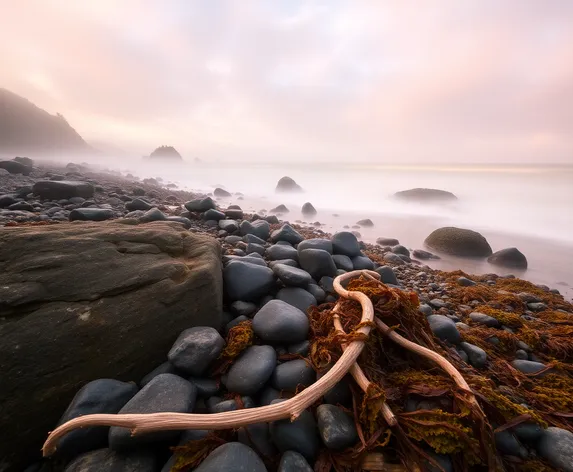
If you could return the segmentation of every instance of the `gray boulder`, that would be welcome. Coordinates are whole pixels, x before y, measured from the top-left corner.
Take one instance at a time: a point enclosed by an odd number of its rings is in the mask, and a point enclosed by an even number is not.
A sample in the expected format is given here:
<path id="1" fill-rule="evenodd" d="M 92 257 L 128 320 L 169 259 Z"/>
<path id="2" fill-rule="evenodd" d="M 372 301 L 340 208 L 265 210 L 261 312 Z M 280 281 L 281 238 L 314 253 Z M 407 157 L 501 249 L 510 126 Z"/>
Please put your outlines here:
<path id="1" fill-rule="evenodd" d="M 176 223 L 159 222 L 136 226 L 114 221 L 97 223 L 64 223 L 39 227 L 0 228 L 0 367 L 2 375 L 0 422 L 0 457 L 14 469 L 21 470 L 23 463 L 33 461 L 48 433 L 53 428 L 81 385 L 98 378 L 113 378 L 123 381 L 141 378 L 163 358 L 180 332 L 187 328 L 200 325 L 220 327 L 222 320 L 222 282 L 219 244 L 211 238 L 189 233 Z"/>
<path id="2" fill-rule="evenodd" d="M 416 188 L 397 192 L 393 195 L 398 199 L 408 201 L 412 201 L 425 203 L 430 202 L 439 202 L 456 201 L 457 197 L 452 193 L 444 190 L 425 188 Z"/>
<path id="3" fill-rule="evenodd" d="M 140 210 L 145 211 L 149 210 L 154 207 L 153 206 L 152 204 L 143 199 L 139 198 L 136 198 L 131 201 L 126 203 L 125 206 L 126 210 L 130 212 Z"/>
<path id="4" fill-rule="evenodd" d="M 436 260 L 440 259 L 440 257 L 428 251 L 423 250 L 419 249 L 417 249 L 412 252 L 412 256 L 417 259 L 424 260 Z"/>
<path id="5" fill-rule="evenodd" d="M 525 256 L 517 248 L 513 247 L 511 248 L 507 248 L 496 252 L 489 256 L 487 260 L 492 264 L 505 267 L 521 269 L 527 269 L 528 264 Z"/>
<path id="6" fill-rule="evenodd" d="M 278 192 L 293 192 L 295 193 L 304 191 L 291 177 L 286 176 L 280 179 L 277 184 L 275 191 Z"/>
<path id="7" fill-rule="evenodd" d="M 372 270 L 375 268 L 374 263 L 371 259 L 366 256 L 360 256 L 360 255 L 352 258 L 353 269 L 356 270 Z"/>
<path id="8" fill-rule="evenodd" d="M 38 181 L 33 186 L 33 193 L 43 199 L 58 200 L 76 197 L 89 198 L 93 196 L 95 191 L 94 186 L 88 183 L 79 181 Z"/>
<path id="9" fill-rule="evenodd" d="M 331 256 L 327 251 L 319 249 L 306 249 L 298 253 L 300 267 L 308 272 L 315 280 L 320 280 L 321 277 L 326 276 L 336 277 L 337 272 L 336 266 Z"/>
<path id="10" fill-rule="evenodd" d="M 240 231 L 243 236 L 248 234 L 252 234 L 265 241 L 269 238 L 270 234 L 270 226 L 268 222 L 264 220 L 258 220 L 251 222 L 243 220 L 240 225 Z"/>
<path id="11" fill-rule="evenodd" d="M 306 339 L 309 328 L 309 321 L 307 316 L 299 309 L 281 300 L 271 300 L 261 308 L 253 318 L 253 329 L 256 335 L 260 337 L 264 342 L 268 342 L 272 344 L 283 343 L 297 343 Z"/>
<path id="12" fill-rule="evenodd" d="M 265 465 L 258 455 L 249 447 L 239 442 L 229 442 L 218 447 L 212 452 L 207 457 L 198 467 L 193 470 L 196 472 L 234 472 L 238 471 L 251 472 L 267 472 Z"/>
<path id="13" fill-rule="evenodd" d="M 484 367 L 487 361 L 487 354 L 484 350 L 479 347 L 472 344 L 465 342 L 461 342 L 460 346 L 466 353 L 468 355 L 469 363 L 476 368 L 480 368 Z"/>
<path id="14" fill-rule="evenodd" d="M 455 324 L 455 322 L 445 316 L 441 315 L 432 315 L 427 317 L 431 329 L 434 335 L 440 339 L 455 344 L 459 343 L 461 340 L 461 336 Z"/>
<path id="15" fill-rule="evenodd" d="M 297 359 L 285 362 L 276 366 L 271 378 L 271 383 L 273 387 L 280 391 L 284 391 L 295 392 L 298 386 L 302 386 L 307 387 L 316 381 L 316 373 L 311 365 L 303 359 Z"/>
<path id="16" fill-rule="evenodd" d="M 511 362 L 513 367 L 522 372 L 526 374 L 533 374 L 545 369 L 546 365 L 540 362 L 531 361 L 527 360 L 515 360 Z"/>
<path id="17" fill-rule="evenodd" d="M 425 240 L 425 244 L 429 247 L 443 253 L 464 257 L 487 257 L 492 255 L 492 250 L 486 239 L 479 233 L 471 230 L 452 227 L 443 227 L 432 232 Z"/>
<path id="18" fill-rule="evenodd" d="M 386 284 L 396 285 L 400 285 L 399 284 L 395 274 L 393 270 L 390 266 L 382 266 L 374 270 L 381 276 L 381 281 Z"/>
<path id="19" fill-rule="evenodd" d="M 252 395 L 258 392 L 270 378 L 276 366 L 276 353 L 273 347 L 269 346 L 260 346 L 256 345 L 248 348 L 242 353 L 229 370 L 226 381 L 226 386 L 229 391 L 243 395 Z"/>
<path id="20" fill-rule="evenodd" d="M 394 238 L 380 237 L 376 240 L 376 244 L 383 246 L 394 246 L 399 244 L 399 240 Z"/>
<path id="21" fill-rule="evenodd" d="M 304 237 L 289 225 L 285 223 L 281 228 L 274 231 L 271 235 L 271 242 L 275 243 L 279 241 L 286 241 L 292 244 L 297 244 L 304 240 Z"/>
<path id="22" fill-rule="evenodd" d="M 488 327 L 493 327 L 495 328 L 500 326 L 500 322 L 496 319 L 488 315 L 478 312 L 472 312 L 469 316 L 472 321 L 479 324 L 482 324 Z"/>
<path id="23" fill-rule="evenodd" d="M 539 454 L 555 467 L 561 469 L 565 472 L 573 472 L 573 433 L 563 429 L 555 427 L 549 427 L 544 432 L 537 444 L 537 450 Z"/>
<path id="24" fill-rule="evenodd" d="M 298 287 L 285 287 L 280 290 L 277 294 L 276 298 L 285 302 L 297 308 L 303 312 L 306 313 L 309 307 L 317 305 L 317 301 L 315 297 L 309 292 L 302 288 Z"/>
<path id="25" fill-rule="evenodd" d="M 238 300 L 249 301 L 256 301 L 270 291 L 275 284 L 274 274 L 272 270 L 264 265 L 264 261 L 259 265 L 239 260 L 233 260 L 227 264 L 224 270 L 223 276 L 225 284 L 225 291 L 228 297 L 232 301 Z"/>
<path id="26" fill-rule="evenodd" d="M 275 244 L 266 249 L 266 253 L 267 257 L 271 260 L 282 260 L 287 259 L 298 260 L 298 254 L 297 249 L 291 246 L 279 244 Z"/>
<path id="27" fill-rule="evenodd" d="M 311 283 L 312 279 L 309 273 L 303 270 L 296 267 L 292 267 L 284 264 L 277 264 L 273 266 L 273 271 L 278 278 L 287 286 L 297 287 L 301 287 L 305 288 Z"/>
<path id="28" fill-rule="evenodd" d="M 303 215 L 308 217 L 317 215 L 317 211 L 314 207 L 310 202 L 306 202 L 302 207 L 301 211 Z"/>
<path id="29" fill-rule="evenodd" d="M 354 268 L 353 262 L 348 256 L 342 255 L 333 255 L 332 258 L 337 268 L 346 271 L 352 271 Z M 359 257 L 361 256 L 356 256 Z"/>
<path id="30" fill-rule="evenodd" d="M 0 169 L 5 169 L 8 173 L 13 174 L 18 174 L 29 175 L 33 169 L 32 170 L 32 166 L 27 165 L 24 163 L 13 160 L 8 161 L 0 161 Z"/>
<path id="31" fill-rule="evenodd" d="M 335 234 L 332 239 L 333 250 L 335 254 L 340 254 L 345 255 L 351 258 L 357 256 L 359 256 L 361 251 L 359 242 L 354 234 L 350 232 L 343 231 Z"/>
<path id="32" fill-rule="evenodd" d="M 327 239 L 316 238 L 312 239 L 308 239 L 303 241 L 298 244 L 297 249 L 300 252 L 307 249 L 319 249 L 327 251 L 329 254 L 333 254 L 333 246 L 331 241 Z"/>
<path id="33" fill-rule="evenodd" d="M 183 372 L 192 375 L 202 375 L 211 362 L 218 358 L 225 345 L 225 341 L 218 332 L 218 331 L 211 327 L 195 327 L 184 330 L 176 340 L 168 354 L 168 359 L 170 363 Z"/>
<path id="34" fill-rule="evenodd" d="M 216 204 L 211 197 L 205 197 L 207 198 L 193 200 L 185 203 L 184 205 L 187 210 L 191 212 L 205 212 L 211 209 L 216 209 Z"/>

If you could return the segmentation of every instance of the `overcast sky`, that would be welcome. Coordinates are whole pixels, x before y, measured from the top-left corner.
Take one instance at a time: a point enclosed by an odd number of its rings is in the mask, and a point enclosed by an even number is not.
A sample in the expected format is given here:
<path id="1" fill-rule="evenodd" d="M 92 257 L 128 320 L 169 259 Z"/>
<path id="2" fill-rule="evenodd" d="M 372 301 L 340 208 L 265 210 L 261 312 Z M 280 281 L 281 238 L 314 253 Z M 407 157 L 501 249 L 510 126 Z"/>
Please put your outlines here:
<path id="1" fill-rule="evenodd" d="M 380 0 L 273 1 L 269 0 L 0 0 L 0 86 L 22 95 L 51 113 L 60 112 L 89 141 L 103 141 L 137 153 L 148 153 L 160 144 L 174 145 L 185 157 L 262 160 L 350 160 L 386 163 L 437 162 L 573 162 L 573 0 L 438 0 L 432 1 Z"/>

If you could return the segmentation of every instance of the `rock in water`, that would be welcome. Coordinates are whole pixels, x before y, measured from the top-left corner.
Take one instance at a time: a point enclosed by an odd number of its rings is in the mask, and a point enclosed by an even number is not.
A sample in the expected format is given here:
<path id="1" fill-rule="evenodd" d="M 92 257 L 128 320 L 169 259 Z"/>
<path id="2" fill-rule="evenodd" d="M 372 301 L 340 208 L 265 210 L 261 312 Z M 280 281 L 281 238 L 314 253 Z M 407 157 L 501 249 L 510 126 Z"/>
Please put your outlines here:
<path id="1" fill-rule="evenodd" d="M 240 300 L 245 301 L 258 301 L 258 299 L 267 294 L 273 287 L 275 283 L 274 275 L 272 270 L 264 265 L 264 261 L 259 265 L 235 259 L 228 263 L 224 270 L 225 291 L 229 299 L 232 301 Z"/>
<path id="2" fill-rule="evenodd" d="M 322 404 L 317 409 L 318 429 L 323 442 L 327 448 L 337 450 L 342 450 L 355 444 L 358 439 L 357 431 L 353 419 L 340 408 L 334 405 L 326 404 Z"/>
<path id="3" fill-rule="evenodd" d="M 427 246 L 443 253 L 464 257 L 487 257 L 492 255 L 492 250 L 486 239 L 479 233 L 471 230 L 452 227 L 443 227 L 434 231 L 426 238 L 425 243 Z"/>
<path id="4" fill-rule="evenodd" d="M 371 219 L 361 219 L 363 220 L 359 220 L 356 224 L 360 226 L 367 227 L 373 227 L 374 225 L 374 224 Z"/>
<path id="5" fill-rule="evenodd" d="M 233 195 L 229 192 L 221 188 L 216 188 L 213 193 L 216 197 L 229 197 Z"/>
<path id="6" fill-rule="evenodd" d="M 304 457 L 300 454 L 296 452 L 292 451 L 287 451 L 282 455 L 277 472 L 313 472 L 313 470 Z"/>
<path id="7" fill-rule="evenodd" d="M 101 472 L 105 471 L 138 472 L 156 472 L 158 465 L 157 459 L 152 451 L 136 451 L 129 453 L 118 453 L 110 449 L 100 449 L 82 455 L 74 460 L 65 468 L 64 472 Z"/>
<path id="8" fill-rule="evenodd" d="M 154 159 L 163 160 L 167 159 L 182 160 L 182 157 L 176 149 L 172 146 L 167 146 L 163 145 L 155 149 L 149 156 L 149 158 Z"/>
<path id="9" fill-rule="evenodd" d="M 399 240 L 394 238 L 380 237 L 376 240 L 376 244 L 383 246 L 394 246 L 399 244 Z"/>
<path id="10" fill-rule="evenodd" d="M 33 461 L 47 435 L 77 392 L 78 386 L 98 378 L 113 378 L 124 381 L 141 378 L 164 357 L 173 341 L 184 329 L 199 325 L 220 327 L 222 320 L 222 282 L 219 244 L 215 240 L 185 231 L 176 223 L 159 222 L 136 226 L 113 222 L 75 224 L 67 223 L 37 227 L 0 228 L 0 311 L 5 318 L 0 319 L 0 370 L 2 377 L 0 423 L 0 457 L 14 469 L 21 470 L 23 463 Z"/>
<path id="11" fill-rule="evenodd" d="M 49 199 L 53 200 L 68 199 L 74 197 L 91 198 L 94 194 L 95 188 L 89 183 L 78 181 L 38 181 L 33 186 L 33 193 L 43 199 Z"/>
<path id="12" fill-rule="evenodd" d="M 305 340 L 307 336 L 309 328 L 309 321 L 307 316 L 300 310 L 280 300 L 271 300 L 260 309 L 253 319 L 253 329 L 256 335 L 260 337 L 264 342 L 268 342 L 272 344 L 281 343 L 297 343 Z"/>
<path id="13" fill-rule="evenodd" d="M 258 220 L 251 222 L 243 220 L 240 225 L 241 235 L 246 236 L 244 235 L 250 234 L 254 235 L 261 239 L 265 242 L 269 238 L 270 234 L 270 226 L 268 222 L 264 220 Z"/>
<path id="14" fill-rule="evenodd" d="M 417 249 L 412 252 L 412 256 L 418 259 L 423 260 L 435 260 L 440 259 L 440 257 L 429 252 L 424 250 Z"/>
<path id="15" fill-rule="evenodd" d="M 393 195 L 398 199 L 421 202 L 454 201 L 458 198 L 452 193 L 444 190 L 424 188 L 416 188 L 397 192 Z"/>
<path id="16" fill-rule="evenodd" d="M 573 472 L 573 433 L 563 429 L 555 427 L 549 427 L 544 432 L 541 438 L 537 444 L 537 449 L 540 455 L 555 467 L 560 468 L 565 472 Z"/>
<path id="17" fill-rule="evenodd" d="M 225 345 L 225 341 L 218 332 L 218 331 L 211 327 L 194 327 L 183 331 L 177 339 L 168 354 L 169 362 L 178 369 L 190 375 L 201 375 L 208 367 L 210 363 L 219 357 Z"/>
<path id="18" fill-rule="evenodd" d="M 270 210 L 271 213 L 288 213 L 289 211 L 289 209 L 283 204 L 282 204 Z"/>
<path id="19" fill-rule="evenodd" d="M 99 379 L 88 383 L 79 390 L 58 423 L 60 425 L 77 417 L 92 414 L 116 414 L 138 391 L 136 384 L 109 379 Z M 77 429 L 66 434 L 60 441 L 58 445 L 57 453 L 67 458 L 73 458 L 82 453 L 106 447 L 109 427 L 92 427 L 90 428 Z"/>
<path id="20" fill-rule="evenodd" d="M 198 467 L 193 470 L 196 472 L 267 472 L 265 465 L 256 453 L 249 447 L 239 442 L 229 442 L 218 447 L 212 452 L 207 457 Z"/>
<path id="21" fill-rule="evenodd" d="M 332 238 L 332 242 L 333 248 L 335 254 L 340 254 L 345 255 L 351 258 L 355 257 L 360 255 L 360 245 L 355 235 L 349 232 L 344 231 L 336 233 Z"/>
<path id="22" fill-rule="evenodd" d="M 304 216 L 314 216 L 317 214 L 317 210 L 314 207 L 310 202 L 306 202 L 302 207 L 301 211 Z"/>
<path id="23" fill-rule="evenodd" d="M 206 198 L 194 200 L 185 203 L 184 205 L 187 210 L 191 212 L 205 212 L 211 209 L 216 209 L 216 204 L 211 197 L 206 197 Z"/>
<path id="24" fill-rule="evenodd" d="M 226 386 L 229 391 L 243 395 L 252 395 L 258 392 L 265 384 L 271 376 L 276 366 L 276 353 L 273 347 L 269 346 L 261 346 L 255 345 L 246 349 L 235 362 L 229 370 L 226 382 Z"/>
<path id="25" fill-rule="evenodd" d="M 275 192 L 302 192 L 303 190 L 291 177 L 285 176 L 280 179 L 277 184 Z"/>
<path id="26" fill-rule="evenodd" d="M 271 240 L 274 244 L 279 241 L 286 241 L 292 244 L 297 244 L 303 241 L 304 237 L 290 226 L 291 225 L 285 224 L 279 229 L 274 231 L 271 235 Z"/>
<path id="27" fill-rule="evenodd" d="M 32 167 L 17 161 L 14 160 L 10 161 L 0 161 L 0 169 L 4 169 L 11 174 L 19 174 L 28 175 L 32 172 Z"/>
<path id="28" fill-rule="evenodd" d="M 523 269 L 527 269 L 528 264 L 525 256 L 516 248 L 508 248 L 500 250 L 494 253 L 486 260 L 492 264 L 512 268 Z"/>
<path id="29" fill-rule="evenodd" d="M 167 412 L 190 413 L 194 408 L 197 392 L 196 387 L 190 382 L 174 374 L 161 374 L 154 378 L 121 409 L 119 414 L 134 414 Z M 116 451 L 123 451 L 132 449 L 155 442 L 174 441 L 179 437 L 181 431 L 158 431 L 142 434 L 132 435 L 130 429 L 115 426 L 110 428 L 109 435 L 109 447 Z"/>

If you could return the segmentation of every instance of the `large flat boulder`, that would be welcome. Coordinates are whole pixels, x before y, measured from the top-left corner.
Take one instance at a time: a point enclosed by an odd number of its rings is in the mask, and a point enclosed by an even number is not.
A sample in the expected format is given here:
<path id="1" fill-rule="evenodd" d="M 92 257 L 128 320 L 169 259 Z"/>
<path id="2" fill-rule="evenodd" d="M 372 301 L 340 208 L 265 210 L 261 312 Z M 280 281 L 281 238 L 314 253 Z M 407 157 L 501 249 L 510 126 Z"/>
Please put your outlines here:
<path id="1" fill-rule="evenodd" d="M 74 197 L 91 198 L 94 194 L 94 186 L 89 183 L 80 181 L 55 181 L 48 180 L 36 182 L 33 187 L 33 193 L 44 199 L 58 200 L 63 199 L 68 199 Z"/>
<path id="2" fill-rule="evenodd" d="M 0 425 L 0 471 L 24 470 L 22 465 L 33 461 L 49 431 L 55 427 L 59 417 L 82 385 L 97 378 L 112 378 L 123 381 L 137 381 L 164 360 L 168 351 L 183 330 L 196 326 L 220 327 L 222 323 L 222 274 L 219 244 L 214 239 L 190 233 L 176 223 L 156 222 L 135 226 L 118 222 L 86 223 L 80 222 L 38 227 L 0 228 Z"/>

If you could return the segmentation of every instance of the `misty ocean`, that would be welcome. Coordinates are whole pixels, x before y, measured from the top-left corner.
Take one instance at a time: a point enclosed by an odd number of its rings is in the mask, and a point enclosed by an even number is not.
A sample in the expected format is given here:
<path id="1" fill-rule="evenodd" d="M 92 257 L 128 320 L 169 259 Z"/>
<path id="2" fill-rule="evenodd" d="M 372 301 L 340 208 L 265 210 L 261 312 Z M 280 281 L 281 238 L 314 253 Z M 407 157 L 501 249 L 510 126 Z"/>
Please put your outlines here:
<path id="1" fill-rule="evenodd" d="M 423 241 L 433 230 L 443 226 L 456 226 L 481 232 L 488 240 L 494 251 L 507 247 L 517 247 L 527 256 L 530 267 L 524 274 L 493 266 L 482 260 L 463 259 L 445 256 L 439 261 L 428 262 L 432 267 L 450 270 L 461 269 L 471 273 L 511 273 L 537 283 L 543 283 L 558 289 L 570 299 L 573 295 L 573 166 L 457 165 L 431 166 L 395 166 L 362 164 L 304 163 L 282 164 L 187 163 L 173 166 L 139 161 L 130 169 L 139 168 L 138 177 L 162 177 L 164 181 L 176 183 L 179 188 L 210 193 L 219 185 L 232 193 L 241 192 L 244 196 L 240 201 L 237 196 L 219 200 L 223 204 L 237 203 L 246 211 L 268 210 L 282 203 L 292 211 L 280 218 L 292 221 L 304 220 L 299 210 L 304 202 L 311 202 L 319 213 L 307 222 L 320 221 L 323 231 L 334 232 L 365 218 L 373 219 L 375 227 L 357 229 L 365 242 L 373 242 L 380 236 L 397 238 L 410 249 L 424 248 Z M 391 198 L 395 192 L 416 187 L 434 188 L 450 191 L 459 198 L 454 203 L 431 204 L 405 203 Z M 275 189 L 277 181 L 287 174 L 306 190 L 299 194 L 276 194 Z"/>

